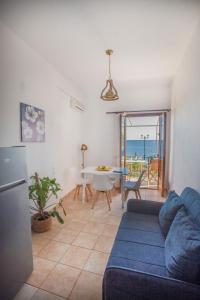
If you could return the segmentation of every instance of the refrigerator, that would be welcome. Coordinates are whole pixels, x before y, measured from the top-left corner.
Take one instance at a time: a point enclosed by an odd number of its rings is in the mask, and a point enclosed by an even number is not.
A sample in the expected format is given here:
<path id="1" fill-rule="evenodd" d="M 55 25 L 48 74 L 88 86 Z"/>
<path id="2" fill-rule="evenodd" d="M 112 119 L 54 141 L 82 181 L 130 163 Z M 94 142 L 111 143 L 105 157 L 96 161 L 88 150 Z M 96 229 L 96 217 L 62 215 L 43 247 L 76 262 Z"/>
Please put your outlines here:
<path id="1" fill-rule="evenodd" d="M 31 217 L 29 207 L 29 201 L 28 192 L 25 147 L 0 147 L 0 299 L 5 300 L 12 300 L 20 288 L 30 275 L 33 269 L 32 249 L 31 226 Z"/>

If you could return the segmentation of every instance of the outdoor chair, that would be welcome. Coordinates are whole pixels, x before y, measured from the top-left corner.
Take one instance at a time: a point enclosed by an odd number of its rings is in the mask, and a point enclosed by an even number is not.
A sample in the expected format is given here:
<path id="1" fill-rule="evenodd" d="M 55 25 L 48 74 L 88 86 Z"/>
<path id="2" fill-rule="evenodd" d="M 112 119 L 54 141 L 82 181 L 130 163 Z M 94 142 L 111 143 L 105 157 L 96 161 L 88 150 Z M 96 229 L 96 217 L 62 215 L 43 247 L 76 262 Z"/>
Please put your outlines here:
<path id="1" fill-rule="evenodd" d="M 154 185 L 156 184 L 157 186 L 158 182 L 158 176 L 159 162 L 158 158 L 153 158 L 155 159 L 151 159 L 149 166 L 148 179 L 150 185 Z"/>
<path id="2" fill-rule="evenodd" d="M 124 183 L 125 199 L 126 201 L 128 196 L 128 195 L 130 191 L 134 191 L 136 196 L 136 199 L 141 199 L 140 188 L 143 177 L 146 171 L 147 170 L 143 170 L 140 175 L 137 181 L 125 181 Z"/>

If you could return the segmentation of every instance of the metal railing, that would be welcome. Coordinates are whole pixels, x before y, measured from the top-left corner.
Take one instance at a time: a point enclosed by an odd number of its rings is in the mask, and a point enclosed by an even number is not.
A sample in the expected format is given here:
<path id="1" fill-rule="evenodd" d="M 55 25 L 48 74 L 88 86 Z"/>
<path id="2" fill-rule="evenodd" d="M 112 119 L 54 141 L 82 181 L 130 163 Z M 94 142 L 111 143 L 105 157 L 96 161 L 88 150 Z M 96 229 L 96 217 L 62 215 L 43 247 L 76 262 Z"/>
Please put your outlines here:
<path id="1" fill-rule="evenodd" d="M 144 175 L 141 187 L 146 188 L 158 189 L 158 162 L 159 164 L 158 158 L 147 157 L 145 160 L 136 158 L 134 157 L 127 156 L 126 159 L 126 166 L 128 169 L 128 174 L 127 179 L 131 181 L 136 181 L 140 175 L 143 170 L 147 170 L 146 171 Z"/>

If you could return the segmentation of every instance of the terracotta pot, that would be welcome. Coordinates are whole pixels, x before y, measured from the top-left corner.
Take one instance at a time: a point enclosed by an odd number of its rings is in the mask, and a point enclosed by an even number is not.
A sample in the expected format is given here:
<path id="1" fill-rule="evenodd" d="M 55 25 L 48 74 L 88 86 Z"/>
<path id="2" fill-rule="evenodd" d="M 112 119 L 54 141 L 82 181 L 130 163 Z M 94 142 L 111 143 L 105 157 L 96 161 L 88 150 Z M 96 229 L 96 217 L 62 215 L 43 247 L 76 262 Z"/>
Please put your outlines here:
<path id="1" fill-rule="evenodd" d="M 32 230 L 39 233 L 45 232 L 49 230 L 51 228 L 52 224 L 52 217 L 50 216 L 46 216 L 48 217 L 44 220 L 39 220 L 38 218 L 39 214 L 37 213 L 38 214 L 34 214 L 32 218 Z"/>

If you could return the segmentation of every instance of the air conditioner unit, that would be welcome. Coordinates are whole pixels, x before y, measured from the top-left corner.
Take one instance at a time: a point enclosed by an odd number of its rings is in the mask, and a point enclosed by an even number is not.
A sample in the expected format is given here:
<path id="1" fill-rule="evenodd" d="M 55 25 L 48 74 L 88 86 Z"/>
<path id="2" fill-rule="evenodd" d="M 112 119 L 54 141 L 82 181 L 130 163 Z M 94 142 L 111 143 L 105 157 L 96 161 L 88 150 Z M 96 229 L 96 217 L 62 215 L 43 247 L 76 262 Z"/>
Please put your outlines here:
<path id="1" fill-rule="evenodd" d="M 72 109 L 75 109 L 81 111 L 85 111 L 85 106 L 79 101 L 73 97 L 70 97 L 70 105 Z"/>

